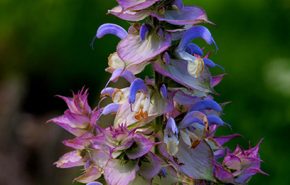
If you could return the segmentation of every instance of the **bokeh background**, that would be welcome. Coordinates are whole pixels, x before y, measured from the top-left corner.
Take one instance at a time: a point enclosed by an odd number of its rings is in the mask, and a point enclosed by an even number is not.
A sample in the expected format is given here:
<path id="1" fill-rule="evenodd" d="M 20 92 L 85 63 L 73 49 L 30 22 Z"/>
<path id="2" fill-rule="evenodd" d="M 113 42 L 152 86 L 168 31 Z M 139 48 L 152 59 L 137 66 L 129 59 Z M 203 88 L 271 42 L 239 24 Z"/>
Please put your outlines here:
<path id="1" fill-rule="evenodd" d="M 105 84 L 109 76 L 104 70 L 107 65 L 107 56 L 114 51 L 118 40 L 111 35 L 95 42 L 95 50 L 89 46 L 98 26 L 106 22 L 118 23 L 127 28 L 129 23 L 122 22 L 111 16 L 106 15 L 106 11 L 117 3 L 113 0 L 108 1 L 94 0 L 0 0 L 0 185 L 8 184 L 13 185 L 62 185 L 73 184 L 72 179 L 79 173 L 78 169 L 63 170 L 54 168 L 53 164 L 67 149 L 61 144 L 61 140 L 71 137 L 61 129 L 54 125 L 44 123 L 50 118 L 63 112 L 66 107 L 64 103 L 53 95 L 58 94 L 69 96 L 72 91 L 77 91 L 84 86 L 90 88 L 90 103 L 95 106 L 99 96 L 99 92 Z M 216 89 L 221 95 L 217 97 L 219 102 L 233 102 L 226 106 L 223 118 L 232 125 L 232 129 L 224 128 L 223 132 L 232 133 L 237 132 L 244 136 L 230 143 L 232 146 L 239 142 L 242 146 L 255 145 L 260 139 L 265 138 L 261 147 L 261 156 L 264 161 L 262 167 L 270 176 L 256 175 L 249 184 L 256 185 L 290 185 L 289 169 L 290 165 L 290 18 L 290 0 L 253 0 L 249 1 L 241 0 L 187 0 L 187 4 L 194 4 L 202 6 L 206 10 L 211 21 L 215 22 L 217 26 L 209 26 L 219 47 L 219 51 L 213 57 L 214 61 L 225 67 L 227 75 L 221 85 Z"/>

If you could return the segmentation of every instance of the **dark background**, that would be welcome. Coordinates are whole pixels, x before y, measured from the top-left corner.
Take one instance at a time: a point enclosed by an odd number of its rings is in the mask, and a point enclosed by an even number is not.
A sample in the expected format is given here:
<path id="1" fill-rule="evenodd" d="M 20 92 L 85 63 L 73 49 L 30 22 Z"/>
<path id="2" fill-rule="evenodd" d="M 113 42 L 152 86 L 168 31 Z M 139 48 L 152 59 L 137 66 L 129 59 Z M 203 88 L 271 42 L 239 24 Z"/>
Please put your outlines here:
<path id="1" fill-rule="evenodd" d="M 114 51 L 118 40 L 111 35 L 95 42 L 95 50 L 91 49 L 89 45 L 98 26 L 106 22 L 118 23 L 125 27 L 129 27 L 126 22 L 122 22 L 111 16 L 106 15 L 107 10 L 117 4 L 114 0 L 107 1 L 95 0 L 0 0 L 0 137 L 0 184 L 21 185 L 59 185 L 72 184 L 72 179 L 79 173 L 78 169 L 63 170 L 54 168 L 53 164 L 67 149 L 60 143 L 63 139 L 71 136 L 55 125 L 44 123 L 50 118 L 63 112 L 66 107 L 62 101 L 54 96 L 55 94 L 70 95 L 72 90 L 77 91 L 84 86 L 90 88 L 90 102 L 94 106 L 98 99 L 99 93 L 109 76 L 104 70 L 107 65 L 107 56 Z M 249 1 L 241 0 L 186 0 L 188 4 L 194 4 L 202 6 L 207 11 L 209 19 L 218 25 L 209 27 L 219 47 L 218 53 L 213 56 L 214 61 L 224 66 L 228 75 L 216 89 L 221 95 L 216 99 L 220 102 L 233 102 L 225 107 L 223 119 L 232 125 L 232 130 L 224 128 L 222 132 L 232 133 L 236 132 L 241 133 L 243 137 L 230 143 L 232 145 L 239 143 L 246 148 L 249 144 L 249 140 L 254 146 L 261 138 L 265 138 L 261 148 L 261 157 L 264 161 L 262 167 L 270 176 L 256 175 L 249 184 L 290 185 L 290 179 L 289 170 L 290 113 L 290 0 L 253 0 Z"/>

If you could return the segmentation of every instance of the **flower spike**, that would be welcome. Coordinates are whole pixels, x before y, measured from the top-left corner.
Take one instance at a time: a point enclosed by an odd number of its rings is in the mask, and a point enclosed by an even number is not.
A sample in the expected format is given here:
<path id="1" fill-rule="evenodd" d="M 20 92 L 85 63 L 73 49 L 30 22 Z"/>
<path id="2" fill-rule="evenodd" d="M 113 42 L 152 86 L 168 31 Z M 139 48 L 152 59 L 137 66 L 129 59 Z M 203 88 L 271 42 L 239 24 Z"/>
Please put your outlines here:
<path id="1" fill-rule="evenodd" d="M 58 96 L 66 102 L 68 108 L 63 114 L 50 120 L 73 135 L 72 139 L 64 140 L 63 144 L 72 150 L 65 154 L 54 164 L 59 168 L 81 167 L 82 174 L 74 180 L 89 185 L 102 185 L 102 183 L 110 185 L 183 184 L 229 184 L 238 185 L 247 184 L 255 174 L 267 174 L 261 170 L 261 159 L 259 155 L 260 141 L 256 146 L 249 149 L 244 149 L 238 146 L 233 150 L 226 145 L 229 141 L 241 135 L 237 134 L 218 136 L 218 130 L 227 128 L 223 117 L 223 108 L 228 103 L 219 103 L 214 100 L 215 88 L 222 80 L 225 74 L 211 75 L 212 68 L 219 67 L 224 71 L 223 67 L 211 60 L 208 49 L 195 43 L 196 39 L 202 39 L 209 45 L 216 45 L 211 33 L 205 26 L 197 25 L 201 23 L 210 23 L 204 10 L 200 7 L 184 5 L 182 0 L 116 0 L 117 5 L 107 12 L 130 23 L 128 31 L 116 24 L 107 23 L 100 26 L 93 41 L 106 35 L 111 34 L 120 38 L 117 50 L 108 56 L 108 65 L 105 71 L 111 75 L 102 91 L 96 107 L 90 108 L 88 101 L 88 90 L 83 89 L 71 97 Z M 140 77 L 145 75 L 149 66 L 153 73 L 143 79 Z"/>

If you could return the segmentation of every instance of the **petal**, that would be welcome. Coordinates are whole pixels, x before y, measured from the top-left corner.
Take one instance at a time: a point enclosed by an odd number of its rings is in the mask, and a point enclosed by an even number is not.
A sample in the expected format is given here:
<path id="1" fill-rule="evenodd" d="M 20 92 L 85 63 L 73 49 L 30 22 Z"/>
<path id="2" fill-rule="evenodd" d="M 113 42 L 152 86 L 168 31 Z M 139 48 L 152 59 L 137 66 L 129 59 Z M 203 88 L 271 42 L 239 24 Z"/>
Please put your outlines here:
<path id="1" fill-rule="evenodd" d="M 183 36 L 181 40 L 177 50 L 180 51 L 184 51 L 189 43 L 191 43 L 192 40 L 199 38 L 201 38 L 206 41 L 209 45 L 214 44 L 215 44 L 215 42 L 210 32 L 206 27 L 202 26 L 193 26 L 193 27 L 186 31 Z"/>
<path id="2" fill-rule="evenodd" d="M 102 170 L 97 167 L 93 166 L 91 166 L 85 170 L 85 173 L 75 179 L 77 181 L 83 183 L 89 183 L 89 185 L 94 185 L 94 184 L 98 185 L 102 185 L 101 183 L 97 182 L 91 182 L 101 177 L 102 173 Z"/>
<path id="3" fill-rule="evenodd" d="M 183 9 L 184 6 L 182 0 L 175 0 L 173 4 L 174 5 L 180 10 Z"/>
<path id="4" fill-rule="evenodd" d="M 181 122 L 180 121 L 179 128 L 186 128 L 192 124 L 195 123 L 199 123 L 201 125 L 206 125 L 208 121 L 207 122 L 207 118 L 205 114 L 201 112 L 195 111 L 190 111 L 192 112 L 188 112 Z"/>
<path id="5" fill-rule="evenodd" d="M 200 179 L 212 181 L 214 180 L 213 175 L 213 153 L 208 145 L 203 141 L 195 148 L 193 149 L 187 145 L 181 140 L 179 147 L 178 152 L 176 156 L 180 165 L 180 170 L 191 178 L 199 180 Z"/>
<path id="6" fill-rule="evenodd" d="M 222 108 L 216 101 L 209 99 L 207 100 L 205 100 L 199 101 L 195 103 L 194 104 L 191 108 L 190 110 L 193 111 L 193 110 L 198 111 L 209 110 L 213 110 L 219 112 L 223 111 L 222 110 Z"/>
<path id="7" fill-rule="evenodd" d="M 167 99 L 168 95 L 167 89 L 165 84 L 162 84 L 160 88 L 160 94 L 161 94 L 163 98 Z"/>
<path id="8" fill-rule="evenodd" d="M 131 148 L 130 148 L 125 152 L 128 158 L 131 159 L 136 159 L 141 157 L 148 153 L 152 148 L 154 145 L 154 143 L 150 140 L 142 136 L 136 136 L 132 139 L 134 139 L 134 143 Z"/>
<path id="9" fill-rule="evenodd" d="M 130 83 L 132 83 L 136 78 L 133 73 L 127 70 L 121 69 L 123 68 L 119 68 L 117 69 L 113 72 L 111 77 L 107 83 L 106 87 L 111 81 L 113 82 L 117 82 L 117 80 L 121 77 L 122 77 L 128 81 Z"/>
<path id="10" fill-rule="evenodd" d="M 90 133 L 86 133 L 82 135 L 82 136 L 67 140 L 65 140 L 64 139 L 63 144 L 74 149 L 76 149 L 80 150 L 84 149 L 89 145 L 91 141 L 90 139 L 91 139 L 93 135 Z"/>
<path id="11" fill-rule="evenodd" d="M 135 65 L 129 65 L 128 62 L 124 61 L 118 56 L 117 51 L 109 56 L 109 67 L 105 70 L 111 73 L 113 73 L 115 70 L 120 69 L 125 70 L 131 72 L 133 74 L 137 74 L 143 71 L 144 69 L 149 63 L 145 62 Z"/>
<path id="12" fill-rule="evenodd" d="M 139 174 L 145 178 L 146 179 L 151 179 L 157 175 L 160 171 L 162 166 L 161 165 L 161 160 L 154 154 L 150 152 L 146 155 L 145 159 L 147 160 L 141 160 L 141 162 Z"/>
<path id="13" fill-rule="evenodd" d="M 53 122 L 55 123 L 69 132 L 76 136 L 79 136 L 85 133 L 86 131 L 85 129 L 89 126 L 90 122 L 89 118 L 85 116 L 75 114 L 68 111 L 66 111 L 64 115 L 49 120 L 49 122 Z"/>
<path id="14" fill-rule="evenodd" d="M 113 185 L 127 185 L 136 178 L 136 173 L 139 169 L 139 168 L 136 162 L 132 161 L 125 162 L 121 162 L 120 160 L 115 159 L 111 159 L 108 163 L 104 170 L 104 177 L 107 183 Z"/>
<path id="15" fill-rule="evenodd" d="M 215 137 L 214 140 L 221 146 L 233 139 L 237 137 L 241 137 L 240 136 L 239 134 L 234 134 L 230 135 L 224 136 Z"/>
<path id="16" fill-rule="evenodd" d="M 108 87 L 104 88 L 101 92 L 101 97 L 106 97 L 106 96 L 110 97 L 114 96 L 113 95 L 116 90 L 116 89 L 111 87 Z"/>
<path id="17" fill-rule="evenodd" d="M 65 154 L 56 162 L 55 163 L 58 168 L 69 168 L 79 166 L 83 166 L 85 164 L 81 155 L 80 156 L 80 152 L 75 150 L 75 151 L 70 152 Z"/>
<path id="18" fill-rule="evenodd" d="M 146 40 L 142 41 L 139 35 L 134 34 L 130 34 L 118 44 L 117 49 L 118 54 L 123 61 L 127 61 L 128 67 L 135 64 L 135 65 L 148 61 L 152 59 L 166 50 L 171 44 L 171 39 L 170 35 L 166 33 L 163 37 L 158 36 L 156 33 L 152 33 L 148 35 Z"/>
<path id="19" fill-rule="evenodd" d="M 165 130 L 166 131 L 169 133 L 178 135 L 176 134 L 178 134 L 178 129 L 176 125 L 175 120 L 171 117 L 169 118 L 168 119 Z"/>
<path id="20" fill-rule="evenodd" d="M 167 65 L 162 62 L 163 61 L 157 61 L 153 63 L 155 71 L 161 74 L 172 79 L 178 83 L 183 85 L 193 90 L 196 90 L 201 91 L 206 93 L 213 92 L 213 91 L 210 85 L 211 80 L 211 76 L 207 68 L 204 69 L 201 75 L 197 78 L 193 77 L 192 75 L 188 73 L 187 66 L 188 66 L 188 62 L 184 60 L 177 60 L 171 59 L 169 64 Z"/>
<path id="21" fill-rule="evenodd" d="M 259 169 L 251 168 L 244 170 L 243 173 L 236 178 L 235 181 L 236 182 L 240 184 L 245 184 L 249 181 L 252 176 L 258 173 L 260 173 L 264 174 L 264 172 Z"/>
<path id="22" fill-rule="evenodd" d="M 186 52 L 187 52 L 192 55 L 197 54 L 195 55 L 203 56 L 203 52 L 199 46 L 193 43 L 189 43 L 186 47 Z"/>
<path id="23" fill-rule="evenodd" d="M 203 60 L 206 65 L 211 68 L 218 67 L 223 70 L 225 69 L 221 66 L 215 63 L 211 60 L 207 58 L 204 58 Z"/>
<path id="24" fill-rule="evenodd" d="M 213 124 L 217 125 L 222 126 L 226 123 L 218 116 L 216 115 L 208 115 L 207 117 L 209 125 L 215 125 Z"/>
<path id="25" fill-rule="evenodd" d="M 168 153 L 173 156 L 177 153 L 178 149 L 179 140 L 178 139 L 178 129 L 177 127 L 174 119 L 170 117 L 167 122 L 164 132 L 164 143 L 166 144 Z"/>
<path id="26" fill-rule="evenodd" d="M 144 19 L 149 15 L 149 11 L 148 10 L 134 11 L 126 10 L 124 11 L 121 6 L 118 6 L 114 8 L 113 9 L 108 11 L 108 13 L 113 15 L 121 19 L 129 21 L 140 21 Z"/>
<path id="27" fill-rule="evenodd" d="M 213 76 L 211 82 L 211 86 L 214 87 L 218 85 L 222 80 L 224 78 L 224 74 L 216 76 Z"/>
<path id="28" fill-rule="evenodd" d="M 147 25 L 146 24 L 142 24 L 141 28 L 140 29 L 140 37 L 143 42 L 145 40 L 147 35 L 149 31 L 149 29 Z"/>
<path id="29" fill-rule="evenodd" d="M 126 9 L 135 10 L 140 10 L 145 9 L 151 6 L 156 2 L 160 0 L 141 0 L 143 1 L 137 0 L 117 0 L 117 1 L 121 7 L 123 7 L 126 11 Z"/>
<path id="30" fill-rule="evenodd" d="M 120 38 L 120 39 L 124 39 L 128 34 L 126 30 L 120 26 L 115 24 L 109 23 L 108 23 L 101 25 L 98 29 L 96 35 L 97 38 L 101 38 L 106 35 L 109 34 L 115 35 L 116 36 Z"/>
<path id="31" fill-rule="evenodd" d="M 215 164 L 214 169 L 214 174 L 217 179 L 225 183 L 229 183 L 233 184 L 234 180 L 234 178 L 232 174 L 226 170 L 219 164 Z"/>
<path id="32" fill-rule="evenodd" d="M 119 109 L 120 105 L 116 103 L 112 103 L 110 104 L 109 104 L 105 107 L 104 108 L 102 112 L 103 115 L 109 115 L 107 114 L 117 113 L 117 112 Z"/>
<path id="33" fill-rule="evenodd" d="M 207 17 L 204 10 L 198 7 L 194 6 L 186 6 L 181 9 L 177 10 L 167 10 L 163 13 L 151 13 L 151 16 L 156 17 L 159 21 L 163 21 L 167 22 L 171 24 L 185 26 L 183 25 L 188 25 L 197 24 L 203 22 L 208 22 Z"/>
<path id="34" fill-rule="evenodd" d="M 87 184 L 85 185 L 104 185 L 102 183 L 98 182 L 91 182 Z"/>
<path id="35" fill-rule="evenodd" d="M 73 98 L 66 97 L 62 96 L 57 96 L 65 101 L 70 111 L 71 112 L 77 114 L 89 114 L 91 111 L 91 109 L 89 105 L 88 104 L 87 98 L 88 96 L 88 89 L 81 89 L 77 94 L 73 94 Z"/>
<path id="36" fill-rule="evenodd" d="M 136 94 L 140 91 L 144 93 L 147 93 L 147 87 L 144 82 L 144 81 L 138 78 L 134 80 L 130 86 L 129 101 L 130 104 L 133 104 L 135 102 L 136 98 Z"/>
<path id="37" fill-rule="evenodd" d="M 234 155 L 228 154 L 230 155 L 228 155 L 224 158 L 223 165 L 227 167 L 229 169 L 239 171 L 242 169 L 242 162 L 240 158 Z"/>

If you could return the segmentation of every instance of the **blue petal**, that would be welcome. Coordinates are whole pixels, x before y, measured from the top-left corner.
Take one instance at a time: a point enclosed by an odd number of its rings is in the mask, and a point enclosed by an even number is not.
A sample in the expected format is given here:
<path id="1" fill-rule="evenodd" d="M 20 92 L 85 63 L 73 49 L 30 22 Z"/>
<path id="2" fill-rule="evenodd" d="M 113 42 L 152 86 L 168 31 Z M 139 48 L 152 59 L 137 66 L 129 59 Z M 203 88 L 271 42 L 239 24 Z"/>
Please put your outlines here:
<path id="1" fill-rule="evenodd" d="M 165 52 L 163 55 L 162 60 L 166 63 L 164 64 L 169 64 L 171 59 L 170 58 L 170 54 L 169 56 L 168 52 Z"/>
<path id="2" fill-rule="evenodd" d="M 101 38 L 106 35 L 108 34 L 112 34 L 120 38 L 121 39 L 126 38 L 128 34 L 126 30 L 120 26 L 115 24 L 110 23 L 106 23 L 106 24 L 101 25 L 98 29 L 96 33 L 96 35 L 93 39 L 90 45 L 93 48 L 94 43 L 96 39 L 97 38 Z"/>
<path id="3" fill-rule="evenodd" d="M 210 125 L 216 124 L 215 125 L 223 126 L 225 123 L 221 118 L 216 115 L 208 115 L 207 117 L 209 124 Z"/>
<path id="4" fill-rule="evenodd" d="M 97 38 L 101 38 L 106 35 L 109 34 L 115 35 L 116 36 L 120 38 L 120 39 L 124 39 L 128 34 L 126 30 L 120 26 L 115 24 L 109 23 L 108 23 L 101 25 L 98 29 L 96 35 Z"/>
<path id="5" fill-rule="evenodd" d="M 140 37 L 142 41 L 145 40 L 146 37 L 149 31 L 148 26 L 146 24 L 142 24 L 141 28 L 140 29 Z"/>
<path id="6" fill-rule="evenodd" d="M 160 88 L 160 93 L 162 96 L 162 97 L 166 99 L 168 95 L 166 86 L 167 85 L 163 84 L 162 85 Z"/>
<path id="7" fill-rule="evenodd" d="M 181 128 L 185 128 L 189 127 L 192 123 L 198 123 L 202 125 L 204 125 L 204 124 L 203 120 L 199 117 L 196 116 L 199 114 L 203 114 L 201 113 L 196 112 L 198 111 L 193 111 L 188 113 L 187 113 L 185 117 L 183 119 L 179 126 Z"/>
<path id="8" fill-rule="evenodd" d="M 197 45 L 193 43 L 189 43 L 187 46 L 186 51 L 187 52 L 193 55 L 196 54 L 200 56 L 203 56 L 204 54 L 200 47 Z"/>
<path id="9" fill-rule="evenodd" d="M 176 125 L 175 120 L 171 117 L 170 117 L 167 122 L 166 127 L 165 129 L 170 132 L 176 135 L 177 133 L 178 135 L 178 129 Z"/>
<path id="10" fill-rule="evenodd" d="M 105 88 L 101 91 L 101 96 L 107 96 L 112 97 L 113 93 L 115 92 L 115 88 L 109 87 Z"/>
<path id="11" fill-rule="evenodd" d="M 174 5 L 177 7 L 179 7 L 177 8 L 181 10 L 184 6 L 182 0 L 175 0 L 173 4 Z"/>
<path id="12" fill-rule="evenodd" d="M 120 77 L 122 77 L 127 80 L 127 81 L 131 83 L 131 82 L 135 80 L 136 78 L 133 74 L 133 73 L 127 70 L 124 70 L 120 68 L 118 69 L 117 69 L 113 72 L 111 77 L 108 82 L 106 86 L 108 85 L 108 83 L 112 81 L 112 82 L 116 82 Z"/>
<path id="13" fill-rule="evenodd" d="M 202 26 L 193 26 L 193 27 L 187 30 L 184 34 L 182 38 L 178 47 L 178 51 L 183 51 L 185 50 L 187 45 L 193 40 L 197 38 L 201 38 L 207 42 L 209 45 L 214 44 L 216 47 L 216 44 L 210 32 L 206 27 Z"/>
<path id="14" fill-rule="evenodd" d="M 217 64 L 216 64 L 211 60 L 207 58 L 204 58 L 203 60 L 206 65 L 211 68 L 216 67 L 218 67 L 223 70 L 225 69 L 221 66 Z"/>
<path id="15" fill-rule="evenodd" d="M 190 111 L 196 110 L 194 111 L 200 111 L 208 109 L 216 110 L 214 111 L 220 112 L 222 111 L 222 107 L 216 102 L 214 100 L 210 100 L 211 99 L 207 100 L 203 100 L 196 103 L 191 107 Z"/>
<path id="16" fill-rule="evenodd" d="M 147 92 L 147 87 L 144 82 L 144 81 L 138 78 L 136 79 L 135 79 L 132 83 L 130 87 L 129 102 L 131 104 L 133 104 L 135 102 L 136 98 L 136 96 L 137 92 L 141 91 L 145 93 Z"/>
<path id="17" fill-rule="evenodd" d="M 120 105 L 115 103 L 110 103 L 112 104 L 107 104 L 109 105 L 105 106 L 102 112 L 103 115 L 107 115 L 112 113 L 116 113 L 119 109 Z"/>
<path id="18" fill-rule="evenodd" d="M 102 183 L 98 182 L 91 182 L 89 183 L 85 184 L 87 185 L 104 185 Z"/>

